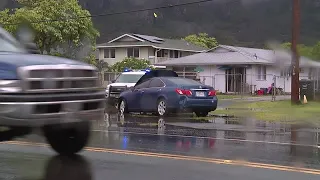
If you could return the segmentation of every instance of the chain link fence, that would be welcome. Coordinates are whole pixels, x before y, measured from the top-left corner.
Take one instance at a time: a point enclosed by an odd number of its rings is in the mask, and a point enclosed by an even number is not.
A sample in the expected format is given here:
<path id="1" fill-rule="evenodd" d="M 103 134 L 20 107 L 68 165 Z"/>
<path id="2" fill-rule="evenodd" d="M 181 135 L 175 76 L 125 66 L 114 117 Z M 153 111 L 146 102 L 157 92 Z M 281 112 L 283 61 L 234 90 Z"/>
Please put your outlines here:
<path id="1" fill-rule="evenodd" d="M 214 87 L 218 92 L 225 93 L 243 95 L 257 95 L 258 91 L 262 91 L 266 94 L 269 94 L 274 96 L 279 95 L 286 95 L 290 94 L 291 90 L 291 76 L 282 76 L 271 74 L 216 74 L 212 76 L 208 76 L 200 75 L 202 73 L 192 72 L 179 72 L 178 70 L 177 74 L 181 77 L 193 79 L 207 85 Z M 105 87 L 118 77 L 122 72 L 104 72 L 100 74 L 100 78 L 103 86 Z M 301 75 L 300 79 L 312 80 L 313 85 L 315 93 L 320 93 L 319 87 L 320 89 L 319 78 L 316 76 L 305 76 Z"/>

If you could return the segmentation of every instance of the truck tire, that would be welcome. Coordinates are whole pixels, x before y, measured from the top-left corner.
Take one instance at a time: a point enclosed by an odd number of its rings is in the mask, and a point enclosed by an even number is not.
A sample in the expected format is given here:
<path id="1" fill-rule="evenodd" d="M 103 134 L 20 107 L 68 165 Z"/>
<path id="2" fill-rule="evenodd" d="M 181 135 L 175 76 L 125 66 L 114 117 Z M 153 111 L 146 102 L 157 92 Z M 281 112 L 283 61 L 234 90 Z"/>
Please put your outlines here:
<path id="1" fill-rule="evenodd" d="M 87 145 L 90 134 L 90 122 L 86 121 L 82 122 L 80 122 L 69 124 L 68 123 L 68 127 L 64 127 L 60 125 L 53 125 L 47 126 L 43 128 L 44 132 L 44 134 L 48 143 L 49 143 L 53 150 L 62 155 L 70 155 L 78 153 L 80 151 Z"/>

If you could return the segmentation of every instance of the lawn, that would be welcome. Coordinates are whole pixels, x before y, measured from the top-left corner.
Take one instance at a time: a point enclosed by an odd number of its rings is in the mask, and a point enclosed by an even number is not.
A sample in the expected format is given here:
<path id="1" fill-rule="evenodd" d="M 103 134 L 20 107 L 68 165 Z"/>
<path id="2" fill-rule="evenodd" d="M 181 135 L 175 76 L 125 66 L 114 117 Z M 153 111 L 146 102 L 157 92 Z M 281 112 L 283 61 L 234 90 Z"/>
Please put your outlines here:
<path id="1" fill-rule="evenodd" d="M 314 122 L 320 122 L 320 102 L 310 102 L 307 104 L 295 105 L 291 105 L 291 101 L 277 101 L 273 102 L 269 101 L 261 101 L 257 102 L 238 102 L 231 106 L 226 109 L 218 109 L 210 114 L 223 114 L 228 115 L 239 116 L 252 117 L 258 120 L 275 121 L 288 121 L 299 122 L 303 121 Z"/>
<path id="2" fill-rule="evenodd" d="M 219 94 L 217 95 L 218 99 L 230 99 L 241 98 L 241 97 L 241 95 L 229 95 Z M 242 97 L 244 97 L 248 95 L 243 95 Z"/>

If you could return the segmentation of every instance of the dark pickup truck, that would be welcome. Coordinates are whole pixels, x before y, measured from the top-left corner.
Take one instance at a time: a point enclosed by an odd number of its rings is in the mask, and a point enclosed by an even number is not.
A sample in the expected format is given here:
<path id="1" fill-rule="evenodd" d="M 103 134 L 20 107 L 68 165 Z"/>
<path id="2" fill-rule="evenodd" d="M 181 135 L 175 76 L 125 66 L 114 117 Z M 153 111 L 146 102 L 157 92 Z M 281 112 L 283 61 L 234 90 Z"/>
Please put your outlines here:
<path id="1" fill-rule="evenodd" d="M 88 141 L 90 133 L 91 121 L 103 119 L 104 115 L 105 97 L 105 92 L 99 87 L 98 76 L 96 68 L 83 62 L 57 57 L 37 54 L 27 50 L 24 45 L 0 27 L 0 126 L 5 126 L 8 130 L 4 132 L 0 131 L 0 140 L 5 141 L 31 133 L 34 128 L 42 130 L 47 141 L 55 151 L 61 154 L 73 154 L 82 150 L 86 145 Z"/>

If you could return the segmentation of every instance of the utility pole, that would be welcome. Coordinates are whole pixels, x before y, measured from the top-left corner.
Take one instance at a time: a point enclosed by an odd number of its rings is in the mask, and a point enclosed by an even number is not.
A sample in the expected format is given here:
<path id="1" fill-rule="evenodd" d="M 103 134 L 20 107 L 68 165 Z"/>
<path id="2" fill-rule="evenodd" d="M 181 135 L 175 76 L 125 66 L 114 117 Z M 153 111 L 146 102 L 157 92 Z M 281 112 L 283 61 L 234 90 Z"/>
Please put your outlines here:
<path id="1" fill-rule="evenodd" d="M 291 87 L 291 101 L 293 104 L 297 104 L 300 102 L 299 95 L 299 85 L 300 87 L 299 80 L 299 75 L 300 71 L 299 64 L 299 54 L 297 49 L 298 39 L 299 41 L 300 27 L 300 0 L 292 0 L 293 4 L 292 9 L 292 40 L 291 44 L 292 56 L 292 68 Z"/>

